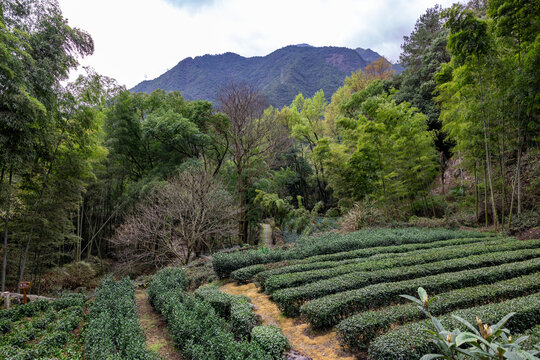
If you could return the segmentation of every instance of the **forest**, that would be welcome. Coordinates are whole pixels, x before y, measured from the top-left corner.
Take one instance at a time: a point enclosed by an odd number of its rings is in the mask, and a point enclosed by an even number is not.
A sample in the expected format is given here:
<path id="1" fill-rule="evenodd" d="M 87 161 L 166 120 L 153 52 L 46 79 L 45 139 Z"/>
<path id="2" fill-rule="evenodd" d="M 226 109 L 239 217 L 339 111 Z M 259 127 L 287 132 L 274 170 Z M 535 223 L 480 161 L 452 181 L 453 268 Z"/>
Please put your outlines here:
<path id="1" fill-rule="evenodd" d="M 52 1 L 22 2 L 3 1 L 1 16 L 2 58 L 1 75 L 1 185 L 3 252 L 2 290 L 27 277 L 38 283 L 48 269 L 87 259 L 113 258 L 132 267 L 143 264 L 158 268 L 178 258 L 185 263 L 196 257 L 233 244 L 255 244 L 261 219 L 271 217 L 287 237 L 330 226 L 338 216 L 349 229 L 392 223 L 417 223 L 493 227 L 494 231 L 514 232 L 538 226 L 538 198 L 540 194 L 538 148 L 539 31 L 538 6 L 533 2 L 492 1 L 428 9 L 418 20 L 412 33 L 404 38 L 400 61 L 407 70 L 397 77 L 384 57 L 351 74 L 327 103 L 321 90 L 309 99 L 300 94 L 289 105 L 279 109 L 266 106 L 266 100 L 256 88 L 246 83 L 234 83 L 220 91 L 217 103 L 184 100 L 179 92 L 131 93 L 115 81 L 89 70 L 73 82 L 67 82 L 69 71 L 77 66 L 79 58 L 92 54 L 94 45 L 90 34 L 68 25 L 58 5 Z M 212 216 L 198 220 L 191 215 L 200 209 Z"/>

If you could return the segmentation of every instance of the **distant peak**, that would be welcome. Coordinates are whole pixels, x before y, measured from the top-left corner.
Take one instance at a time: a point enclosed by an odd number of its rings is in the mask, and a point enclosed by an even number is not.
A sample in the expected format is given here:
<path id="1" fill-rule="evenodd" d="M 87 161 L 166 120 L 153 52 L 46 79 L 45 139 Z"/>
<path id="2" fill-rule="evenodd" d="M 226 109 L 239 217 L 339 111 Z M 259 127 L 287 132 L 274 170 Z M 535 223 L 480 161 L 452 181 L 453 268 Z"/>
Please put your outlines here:
<path id="1" fill-rule="evenodd" d="M 303 43 L 294 45 L 292 46 L 301 47 L 314 47 L 311 45 L 306 43 Z"/>

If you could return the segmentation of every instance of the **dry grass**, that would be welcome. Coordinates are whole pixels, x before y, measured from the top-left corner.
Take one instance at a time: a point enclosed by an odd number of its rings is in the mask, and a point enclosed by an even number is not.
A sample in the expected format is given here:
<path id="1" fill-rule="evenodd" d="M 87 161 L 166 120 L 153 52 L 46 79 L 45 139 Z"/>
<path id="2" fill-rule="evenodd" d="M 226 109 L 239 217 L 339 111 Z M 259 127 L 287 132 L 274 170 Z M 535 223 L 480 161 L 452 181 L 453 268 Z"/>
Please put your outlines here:
<path id="1" fill-rule="evenodd" d="M 310 357 L 314 360 L 354 360 L 354 358 L 344 352 L 339 343 L 335 332 L 333 331 L 320 334 L 311 332 L 308 324 L 302 323 L 299 319 L 287 318 L 280 312 L 275 303 L 270 300 L 269 296 L 263 293 L 259 292 L 257 287 L 253 283 L 239 286 L 233 283 L 229 283 L 219 288 L 225 292 L 234 295 L 243 295 L 248 296 L 253 304 L 257 306 L 256 313 L 261 316 L 264 324 L 271 325 L 277 325 L 282 329 L 284 334 L 289 340 L 293 349 L 306 356 Z"/>

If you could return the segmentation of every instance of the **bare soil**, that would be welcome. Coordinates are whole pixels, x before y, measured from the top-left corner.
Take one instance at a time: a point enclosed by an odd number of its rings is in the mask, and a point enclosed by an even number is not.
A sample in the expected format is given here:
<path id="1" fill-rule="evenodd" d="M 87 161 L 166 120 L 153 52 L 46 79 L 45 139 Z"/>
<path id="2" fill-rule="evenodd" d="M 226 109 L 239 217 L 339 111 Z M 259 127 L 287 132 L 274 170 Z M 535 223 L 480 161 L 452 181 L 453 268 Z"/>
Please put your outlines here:
<path id="1" fill-rule="evenodd" d="M 256 307 L 255 311 L 262 319 L 264 325 L 277 325 L 282 329 L 284 334 L 289 340 L 293 349 L 306 356 L 310 357 L 314 360 L 354 360 L 355 358 L 349 354 L 345 353 L 339 344 L 335 330 L 323 333 L 316 333 L 312 332 L 308 324 L 304 323 L 300 319 L 286 318 L 277 307 L 275 303 L 271 301 L 269 296 L 260 292 L 253 282 L 246 285 L 237 285 L 234 283 L 228 283 L 220 288 L 221 291 L 234 295 L 243 295 L 248 296 Z"/>
<path id="2" fill-rule="evenodd" d="M 147 348 L 157 352 L 163 359 L 176 360 L 182 360 L 182 356 L 174 346 L 174 342 L 167 331 L 166 327 L 166 323 L 159 313 L 156 312 L 149 302 L 146 291 L 139 288 L 135 293 L 137 310 L 141 324 L 146 340 Z"/>

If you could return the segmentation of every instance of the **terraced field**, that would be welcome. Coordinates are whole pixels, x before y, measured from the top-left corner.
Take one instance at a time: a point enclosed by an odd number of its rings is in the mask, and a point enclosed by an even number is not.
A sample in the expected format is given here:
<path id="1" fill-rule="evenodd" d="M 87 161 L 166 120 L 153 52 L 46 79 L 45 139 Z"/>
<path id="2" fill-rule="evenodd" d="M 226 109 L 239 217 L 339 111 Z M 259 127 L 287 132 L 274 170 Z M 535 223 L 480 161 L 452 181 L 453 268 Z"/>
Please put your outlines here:
<path id="1" fill-rule="evenodd" d="M 431 310 L 448 325 L 460 327 L 449 314 L 454 313 L 474 321 L 476 314 L 486 322 L 495 322 L 511 311 L 517 313 L 507 326 L 514 333 L 523 333 L 540 323 L 540 239 L 521 241 L 511 238 L 496 237 L 480 233 L 427 229 L 379 229 L 343 235 L 331 234 L 319 238 L 303 239 L 291 250 L 248 251 L 215 255 L 214 268 L 221 277 L 229 277 L 241 283 L 254 282 L 271 297 L 282 312 L 288 316 L 304 318 L 315 330 L 336 328 L 342 346 L 363 357 L 369 356 L 376 359 L 417 359 L 430 350 L 430 342 L 424 330 L 429 324 L 418 308 L 399 296 L 403 294 L 415 295 L 418 287 L 424 287 L 430 295 L 439 295 Z"/>

